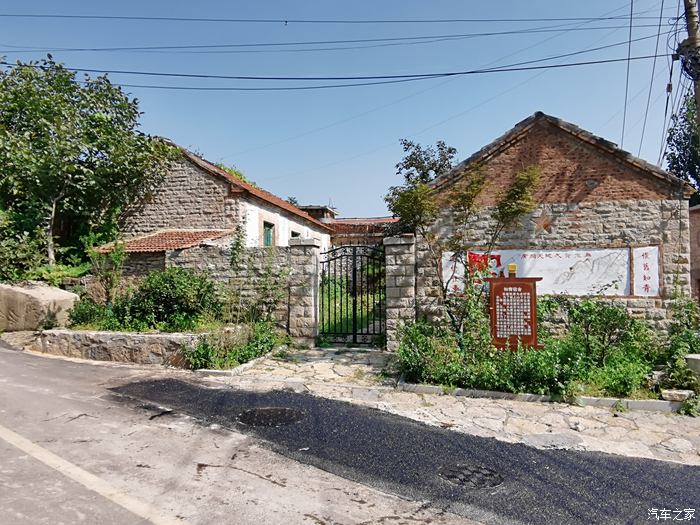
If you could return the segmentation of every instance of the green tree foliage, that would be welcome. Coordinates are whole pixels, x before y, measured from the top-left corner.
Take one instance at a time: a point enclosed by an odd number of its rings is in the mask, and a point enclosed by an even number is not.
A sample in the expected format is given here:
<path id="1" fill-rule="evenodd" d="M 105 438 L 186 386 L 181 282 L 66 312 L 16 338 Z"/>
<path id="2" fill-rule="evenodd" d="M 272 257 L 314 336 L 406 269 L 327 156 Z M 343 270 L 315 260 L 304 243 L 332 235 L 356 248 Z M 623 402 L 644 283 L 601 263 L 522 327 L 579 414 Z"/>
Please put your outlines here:
<path id="1" fill-rule="evenodd" d="M 119 214 L 126 206 L 139 200 L 151 191 L 160 181 L 172 156 L 172 149 L 162 141 L 142 133 L 138 129 L 140 115 L 136 99 L 131 99 L 104 76 L 79 79 L 75 73 L 54 62 L 49 54 L 48 59 L 38 62 L 20 63 L 0 72 L 0 208 L 7 216 L 9 225 L 0 236 L 12 238 L 25 232 L 31 236 L 38 230 L 42 230 L 45 255 L 49 264 L 56 264 L 57 246 L 80 248 L 80 237 L 92 231 L 114 231 Z"/>
<path id="2" fill-rule="evenodd" d="M 225 171 L 232 176 L 237 179 L 254 187 L 259 188 L 257 184 L 247 178 L 241 170 L 234 166 L 230 166 L 223 163 L 217 163 L 216 166 Z"/>
<path id="3" fill-rule="evenodd" d="M 696 120 L 696 106 L 693 94 L 688 94 L 684 101 L 681 112 L 673 116 L 667 138 L 667 150 L 666 157 L 668 170 L 676 176 L 690 183 L 696 188 L 700 188 L 700 144 Z"/>
<path id="4" fill-rule="evenodd" d="M 487 185 L 483 166 L 474 163 L 446 187 L 437 192 L 433 184 L 437 178 L 451 171 L 456 150 L 438 141 L 436 148 L 426 148 L 404 139 L 402 143 L 406 156 L 397 165 L 397 174 L 403 177 L 404 185 L 391 187 L 385 199 L 390 211 L 399 218 L 402 231 L 415 232 L 426 244 L 442 293 L 441 299 L 452 330 L 461 348 L 486 347 L 490 345 L 484 292 L 480 272 L 467 272 L 464 292 L 455 293 L 451 288 L 452 277 L 441 272 L 443 251 L 451 251 L 459 263 L 466 264 L 466 254 L 472 249 L 474 240 L 465 236 L 470 224 L 482 210 L 480 198 Z M 504 230 L 513 227 L 536 206 L 534 195 L 541 173 L 537 166 L 531 166 L 515 174 L 511 183 L 500 191 L 491 213 L 492 228 L 480 242 L 480 249 L 490 253 Z M 445 212 L 444 220 L 450 222 L 450 238 L 435 232 L 435 224 L 441 211 Z"/>
<path id="5" fill-rule="evenodd" d="M 437 142 L 436 147 L 425 147 L 403 138 L 400 142 L 406 155 L 400 162 L 396 164 L 397 174 L 403 177 L 404 181 L 403 185 L 391 187 L 385 197 L 385 201 L 391 213 L 400 219 L 399 230 L 406 232 L 413 232 L 425 225 L 434 222 L 437 216 L 438 206 L 433 196 L 429 184 L 438 177 L 450 171 L 452 167 L 456 149 L 448 146 L 442 141 Z"/>
<path id="6" fill-rule="evenodd" d="M 434 180 L 441 175 L 451 171 L 453 164 L 453 160 L 457 152 L 456 148 L 448 146 L 442 141 L 437 141 L 435 149 L 431 146 L 425 147 L 406 139 L 401 139 L 401 144 L 405 154 L 404 158 L 400 162 L 396 164 L 397 174 L 403 176 L 407 184 L 414 184 L 419 182 L 428 183 Z"/>

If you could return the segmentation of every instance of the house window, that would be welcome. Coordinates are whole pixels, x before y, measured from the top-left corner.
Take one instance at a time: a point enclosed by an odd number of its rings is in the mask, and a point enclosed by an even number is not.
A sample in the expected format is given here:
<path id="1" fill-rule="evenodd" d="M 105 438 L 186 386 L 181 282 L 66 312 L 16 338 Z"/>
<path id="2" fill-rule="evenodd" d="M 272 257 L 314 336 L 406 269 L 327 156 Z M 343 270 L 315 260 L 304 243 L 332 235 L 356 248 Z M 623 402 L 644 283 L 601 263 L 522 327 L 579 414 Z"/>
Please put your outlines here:
<path id="1" fill-rule="evenodd" d="M 291 238 L 299 238 L 301 236 L 300 232 L 294 231 L 292 231 L 291 234 Z"/>
<path id="2" fill-rule="evenodd" d="M 274 246 L 274 224 L 267 222 L 263 222 L 263 247 L 269 247 Z"/>

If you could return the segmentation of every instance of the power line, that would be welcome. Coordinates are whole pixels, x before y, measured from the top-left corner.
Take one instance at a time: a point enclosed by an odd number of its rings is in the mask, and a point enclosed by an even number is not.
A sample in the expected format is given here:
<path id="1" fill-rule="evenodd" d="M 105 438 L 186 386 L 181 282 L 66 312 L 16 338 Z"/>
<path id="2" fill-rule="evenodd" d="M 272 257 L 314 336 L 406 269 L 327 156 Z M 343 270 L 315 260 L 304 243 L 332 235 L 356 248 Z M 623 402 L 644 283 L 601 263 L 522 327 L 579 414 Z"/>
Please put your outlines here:
<path id="1" fill-rule="evenodd" d="M 390 102 L 330 123 L 299 133 L 261 145 L 255 146 L 221 157 L 222 161 L 227 158 L 266 148 L 294 140 L 317 132 L 322 131 L 389 107 L 457 80 L 456 78 L 449 78 L 442 82 L 394 100 Z M 559 38 L 564 35 L 559 34 L 555 34 L 537 42 L 482 65 L 478 67 L 483 68 L 489 67 L 501 61 L 543 44 L 549 41 Z M 616 30 L 614 30 L 593 42 L 594 45 L 616 32 Z M 614 13 L 620 10 L 620 7 L 602 14 L 603 17 Z M 532 76 L 528 81 L 540 76 L 547 72 L 545 71 Z M 588 47 L 580 52 L 592 51 L 593 47 Z M 590 22 L 584 22 L 577 25 L 582 27 Z M 460 116 L 464 113 L 461 112 L 456 115 Z"/>
<path id="2" fill-rule="evenodd" d="M 629 59 L 631 55 L 632 38 L 633 18 L 634 0 L 631 0 L 630 5 L 628 48 L 626 70 L 625 93 L 622 128 L 620 146 L 622 149 L 624 145 L 624 139 L 626 120 L 628 96 L 629 84 L 629 77 L 631 61 Z"/>
<path id="3" fill-rule="evenodd" d="M 626 16 L 584 17 L 497 18 L 466 18 L 444 19 L 302 19 L 268 18 L 221 18 L 187 17 L 141 16 L 111 15 L 81 15 L 47 14 L 7 13 L 0 13 L 1 18 L 53 19 L 98 20 L 144 21 L 187 22 L 212 23 L 240 23 L 263 24 L 281 24 L 286 26 L 290 24 L 346 24 L 350 25 L 373 24 L 442 24 L 465 23 L 511 23 L 534 22 L 561 22 L 568 21 L 572 22 L 613 20 L 626 19 Z M 649 10 L 635 14 L 636 19 L 655 19 L 655 17 L 642 15 Z"/>
<path id="4" fill-rule="evenodd" d="M 646 104 L 638 152 L 638 156 L 640 156 L 643 145 L 645 132 L 649 110 L 655 75 L 656 61 L 655 57 L 652 64 L 652 68 Z M 660 9 L 657 34 L 655 46 L 655 54 L 657 54 L 661 33 L 664 5 L 664 0 L 662 0 Z"/>
<path id="5" fill-rule="evenodd" d="M 268 76 L 200 74 L 190 73 L 172 73 L 147 71 L 117 70 L 85 68 L 67 68 L 73 70 L 87 73 L 116 74 L 163 77 L 209 79 L 244 80 L 279 81 L 343 81 L 394 80 L 411 79 L 418 80 L 434 78 L 480 74 L 562 68 L 623 62 L 649 59 L 659 56 L 667 56 L 658 54 L 633 57 L 605 59 L 535 66 L 514 67 L 510 65 L 493 68 L 443 72 L 408 74 L 380 75 L 334 76 Z M 40 69 L 44 66 L 36 64 L 20 64 L 19 67 L 31 67 Z M 8 64 L 2 64 L 6 67 L 13 67 Z"/>
<path id="6" fill-rule="evenodd" d="M 229 53 L 238 52 L 249 52 L 247 48 L 268 48 L 302 46 L 369 43 L 396 43 L 403 42 L 409 45 L 434 42 L 496 36 L 532 34 L 559 32 L 603 30 L 627 28 L 623 26 L 575 27 L 545 27 L 506 31 L 471 33 L 379 38 L 282 42 L 265 42 L 222 44 L 170 45 L 148 46 L 92 47 L 70 48 L 66 47 L 46 48 L 27 47 L 18 49 L 16 45 L 2 45 L 10 49 L 2 52 L 24 53 L 29 52 L 120 52 L 143 51 L 167 51 L 200 50 L 225 50 Z M 656 27 L 656 24 L 640 24 L 638 28 Z"/>

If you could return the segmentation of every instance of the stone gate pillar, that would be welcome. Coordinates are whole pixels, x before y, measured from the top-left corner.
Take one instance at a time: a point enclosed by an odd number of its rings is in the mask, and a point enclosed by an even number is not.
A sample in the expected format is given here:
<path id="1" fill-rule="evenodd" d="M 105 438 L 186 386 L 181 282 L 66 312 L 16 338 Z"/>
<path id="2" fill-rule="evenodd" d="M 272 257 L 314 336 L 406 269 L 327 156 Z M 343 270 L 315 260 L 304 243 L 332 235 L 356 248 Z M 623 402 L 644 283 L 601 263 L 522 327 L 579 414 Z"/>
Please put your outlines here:
<path id="1" fill-rule="evenodd" d="M 405 234 L 398 236 L 384 238 L 383 243 L 385 248 L 386 264 L 385 270 L 386 288 L 386 328 L 387 350 L 395 351 L 398 347 L 397 331 L 400 323 L 415 320 L 415 236 L 411 234 Z"/>
<path id="2" fill-rule="evenodd" d="M 289 335 L 299 344 L 311 347 L 315 344 L 315 339 L 318 334 L 318 303 L 320 240 L 294 238 L 289 241 L 290 264 L 291 268 L 289 302 Z"/>

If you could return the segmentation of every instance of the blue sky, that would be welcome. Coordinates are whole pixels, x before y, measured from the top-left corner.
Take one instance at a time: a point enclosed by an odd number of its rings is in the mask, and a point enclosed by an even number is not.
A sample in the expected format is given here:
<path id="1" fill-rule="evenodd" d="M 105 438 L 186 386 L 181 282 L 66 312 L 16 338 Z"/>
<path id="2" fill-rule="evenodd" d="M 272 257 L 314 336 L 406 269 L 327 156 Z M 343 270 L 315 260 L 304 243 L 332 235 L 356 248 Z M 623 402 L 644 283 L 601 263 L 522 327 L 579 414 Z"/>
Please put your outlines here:
<path id="1" fill-rule="evenodd" d="M 130 87 L 124 89 L 139 99 L 144 132 L 165 136 L 213 161 L 233 164 L 261 186 L 283 197 L 294 196 L 302 203 L 334 204 L 342 216 L 374 216 L 387 214 L 382 197 L 389 186 L 400 182 L 394 167 L 403 155 L 398 139 L 407 138 L 429 145 L 440 139 L 458 148 L 458 158 L 465 158 L 537 110 L 558 116 L 619 144 L 621 140 L 626 74 L 626 62 L 577 67 L 461 76 L 375 86 L 299 91 L 184 91 Z M 250 76 L 348 76 L 408 74 L 466 70 L 521 62 L 623 42 L 620 46 L 546 62 L 551 64 L 627 57 L 628 20 L 393 24 L 225 23 L 170 21 L 51 19 L 0 17 L 0 53 L 9 61 L 39 59 L 51 48 L 55 60 L 75 68 Z M 187 2 L 123 0 L 119 2 L 35 1 L 3 3 L 0 14 L 118 15 L 202 18 L 343 20 L 557 18 L 628 16 L 631 3 L 617 0 L 565 1 L 550 0 L 485 2 L 432 0 L 326 1 Z M 57 48 L 250 44 L 440 36 L 526 29 L 539 32 L 462 38 L 407 45 L 406 41 L 308 46 L 275 46 L 155 51 L 62 51 Z M 653 60 L 631 61 L 624 148 L 638 154 Z M 665 91 L 669 76 L 669 58 L 657 59 L 650 106 L 640 157 L 656 164 L 662 143 Z M 632 43 L 631 56 L 653 55 L 661 1 L 636 0 L 633 39 L 651 37 Z M 178 86 L 290 86 L 292 82 L 191 79 L 109 74 L 114 83 Z M 668 54 L 669 20 L 677 15 L 678 2 L 665 0 L 659 53 Z M 355 47 L 320 51 L 298 51 L 313 47 Z M 678 88 L 678 63 L 674 68 L 674 89 Z"/>

